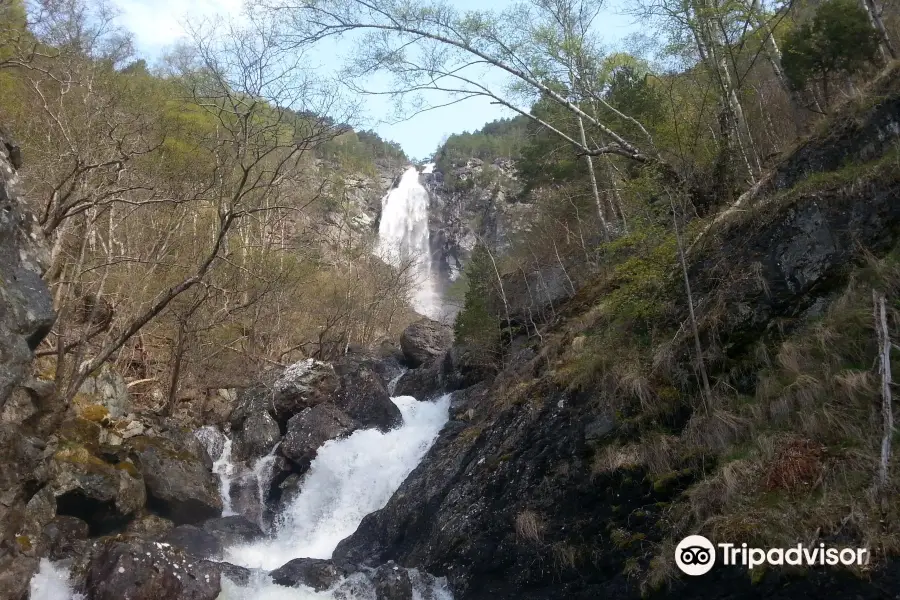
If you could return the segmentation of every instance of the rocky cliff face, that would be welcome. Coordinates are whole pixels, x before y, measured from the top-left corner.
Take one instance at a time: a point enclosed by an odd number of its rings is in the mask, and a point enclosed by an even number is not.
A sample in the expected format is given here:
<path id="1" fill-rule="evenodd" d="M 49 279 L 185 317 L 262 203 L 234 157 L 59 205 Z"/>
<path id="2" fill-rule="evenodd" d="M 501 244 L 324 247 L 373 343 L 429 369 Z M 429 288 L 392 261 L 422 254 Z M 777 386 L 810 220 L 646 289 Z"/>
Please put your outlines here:
<path id="1" fill-rule="evenodd" d="M 486 599 L 626 598 L 665 593 L 670 582 L 676 594 L 699 598 L 795 598 L 828 595 L 861 598 L 896 597 L 899 584 L 896 568 L 875 566 L 868 581 L 839 570 L 818 568 L 798 577 L 776 571 L 750 582 L 745 568 L 717 568 L 708 576 L 642 586 L 640 574 L 670 556 L 655 558 L 651 550 L 680 513 L 669 510 L 699 474 L 693 469 L 674 470 L 663 477 L 652 476 L 650 466 L 624 454 L 598 467 L 596 450 L 639 441 L 638 421 L 600 402 L 599 389 L 572 390 L 562 376 L 567 352 L 585 341 L 576 324 L 603 299 L 588 285 L 561 307 L 561 320 L 543 330 L 541 340 L 523 338 L 511 341 L 506 366 L 497 376 L 453 393 L 451 420 L 432 449 L 383 510 L 367 516 L 355 534 L 338 546 L 336 559 L 376 565 L 390 560 L 450 578 L 457 600 Z M 747 357 L 758 342 L 780 339 L 823 312 L 852 274 L 850 266 L 867 256 L 880 258 L 897 245 L 900 228 L 898 150 L 900 146 L 900 96 L 895 83 L 882 81 L 870 106 L 850 108 L 827 133 L 810 139 L 783 161 L 742 214 L 717 222 L 688 256 L 698 304 L 702 309 L 701 332 L 717 374 Z M 451 226 L 443 233 L 449 248 L 462 247 L 477 214 L 491 213 L 483 197 L 468 204 L 452 193 L 439 199 Z M 404 378 L 433 391 L 448 382 L 447 373 L 424 366 Z M 661 438 L 675 444 L 690 415 L 689 408 L 654 426 L 676 434 Z M 850 545 L 861 543 L 850 531 L 841 540 Z M 431 182 L 441 197 L 440 180 Z"/>
<path id="2" fill-rule="evenodd" d="M 36 414 L 38 409 L 29 390 L 19 387 L 29 376 L 32 352 L 49 330 L 55 319 L 49 293 L 40 277 L 48 255 L 40 231 L 31 215 L 23 210 L 16 170 L 20 167 L 22 158 L 17 146 L 7 134 L 0 132 L 0 412 L 0 518 L 0 597 L 18 598 L 23 596 L 31 573 L 36 569 L 37 561 L 32 548 L 21 536 L 36 509 L 28 510 L 40 502 L 32 502 L 36 483 L 47 476 L 43 460 L 44 441 L 30 435 L 22 426 L 22 422 Z"/>
<path id="3" fill-rule="evenodd" d="M 429 220 L 432 252 L 435 257 L 439 272 L 445 286 L 457 279 L 477 242 L 481 240 L 494 251 L 503 253 L 517 232 L 527 228 L 531 208 L 522 192 L 522 186 L 517 179 L 512 161 L 500 159 L 488 164 L 474 157 L 463 164 L 454 165 L 448 173 L 437 170 L 422 175 L 424 184 L 431 196 Z"/>

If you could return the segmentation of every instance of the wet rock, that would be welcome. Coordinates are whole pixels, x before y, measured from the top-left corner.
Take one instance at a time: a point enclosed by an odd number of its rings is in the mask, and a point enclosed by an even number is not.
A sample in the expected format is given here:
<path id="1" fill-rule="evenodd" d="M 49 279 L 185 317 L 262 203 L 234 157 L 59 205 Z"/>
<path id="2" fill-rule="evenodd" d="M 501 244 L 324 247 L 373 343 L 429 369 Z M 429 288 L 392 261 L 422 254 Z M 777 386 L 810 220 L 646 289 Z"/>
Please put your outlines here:
<path id="1" fill-rule="evenodd" d="M 222 557 L 223 546 L 218 537 L 207 531 L 192 525 L 180 525 L 173 529 L 163 537 L 162 541 L 183 550 L 194 557 L 206 559 L 214 559 Z"/>
<path id="2" fill-rule="evenodd" d="M 43 545 L 49 552 L 49 559 L 58 560 L 68 557 L 81 550 L 81 543 L 89 537 L 89 526 L 87 522 L 75 517 L 62 515 L 54 518 L 44 526 L 41 536 Z"/>
<path id="3" fill-rule="evenodd" d="M 264 537 L 264 532 L 257 524 L 240 515 L 217 518 L 206 521 L 201 525 L 201 529 L 215 537 L 223 547 L 252 542 Z"/>
<path id="4" fill-rule="evenodd" d="M 188 434 L 194 445 L 181 444 L 176 440 L 159 437 L 139 436 L 128 441 L 128 446 L 145 478 L 149 505 L 154 511 L 178 524 L 191 524 L 221 515 L 222 505 L 217 479 L 206 464 L 209 459 L 197 440 L 192 435 Z"/>
<path id="5" fill-rule="evenodd" d="M 88 568 L 85 589 L 90 600 L 161 600 L 169 598 L 183 600 L 215 600 L 220 592 L 221 568 L 215 563 L 200 561 L 173 547 L 155 542 L 149 542 L 137 539 L 109 538 L 98 543 Z"/>
<path id="6" fill-rule="evenodd" d="M 436 397 L 442 392 L 441 373 L 441 366 L 439 362 L 435 362 L 430 365 L 410 370 L 404 373 L 397 382 L 394 389 L 394 396 L 412 396 L 420 400 L 427 400 Z"/>
<path id="7" fill-rule="evenodd" d="M 307 359 L 289 366 L 275 382 L 273 400 L 275 416 L 280 423 L 286 423 L 289 419 L 303 410 L 317 405 L 332 399 L 339 385 L 338 377 L 332 365 L 311 359 Z"/>
<path id="8" fill-rule="evenodd" d="M 379 567 L 371 576 L 374 585 L 377 600 L 412 600 L 413 596 L 413 588 L 408 572 L 390 560 L 388 563 Z"/>
<path id="9" fill-rule="evenodd" d="M 233 436 L 233 461 L 249 461 L 267 455 L 281 439 L 281 433 L 277 422 L 266 412 L 258 412 L 250 415 L 245 419 L 240 430 Z"/>
<path id="10" fill-rule="evenodd" d="M 274 416 L 273 397 L 273 392 L 271 388 L 263 383 L 259 383 L 255 385 L 238 391 L 237 401 L 230 417 L 230 422 L 233 430 L 239 430 L 242 426 L 245 420 L 251 415 L 265 412 Z"/>
<path id="11" fill-rule="evenodd" d="M 150 541 L 158 541 L 165 537 L 175 526 L 173 522 L 157 515 L 147 514 L 135 518 L 129 523 L 126 529 L 126 533 L 136 535 Z"/>
<path id="12" fill-rule="evenodd" d="M 0 600 L 26 600 L 29 595 L 29 583 L 32 576 L 39 569 L 39 560 L 35 557 L 22 554 L 17 551 L 0 550 Z"/>
<path id="13" fill-rule="evenodd" d="M 402 423 L 402 416 L 398 408 L 392 401 L 380 377 L 371 368 L 362 368 L 341 377 L 341 385 L 336 395 L 334 404 L 364 428 L 377 428 L 382 431 L 387 431 L 398 426 Z"/>
<path id="14" fill-rule="evenodd" d="M 345 413 L 332 404 L 321 404 L 312 408 L 308 408 L 288 421 L 287 431 L 279 451 L 297 466 L 300 472 L 305 472 L 320 446 L 327 441 L 348 435 L 360 426 Z"/>
<path id="15" fill-rule="evenodd" d="M 84 446 L 70 445 L 56 452 L 50 462 L 50 482 L 49 486 L 56 498 L 56 514 L 73 516 L 83 519 L 90 524 L 92 533 L 98 535 L 107 533 L 125 525 L 132 515 L 146 504 L 146 493 L 143 479 L 132 463 L 111 464 L 94 455 Z"/>
<path id="16" fill-rule="evenodd" d="M 290 561 L 281 567 L 273 571 L 269 574 L 275 584 L 290 587 L 296 587 L 302 585 L 312 588 L 317 591 L 323 591 L 329 589 L 351 572 L 350 568 L 337 564 L 330 560 L 307 558 L 299 558 Z"/>
<path id="17" fill-rule="evenodd" d="M 228 579 L 238 585 L 245 586 L 249 583 L 252 573 L 250 569 L 227 562 L 218 562 L 217 564 L 221 571 L 222 577 Z"/>
<path id="18" fill-rule="evenodd" d="M 277 510 L 277 514 L 283 513 L 296 499 L 300 494 L 302 490 L 302 476 L 295 474 L 290 474 L 279 486 L 279 494 Z"/>
<path id="19" fill-rule="evenodd" d="M 444 353 L 451 346 L 453 339 L 453 332 L 450 327 L 434 320 L 424 318 L 406 327 L 401 336 L 401 348 L 408 364 L 412 367 L 417 367 L 430 362 Z"/>

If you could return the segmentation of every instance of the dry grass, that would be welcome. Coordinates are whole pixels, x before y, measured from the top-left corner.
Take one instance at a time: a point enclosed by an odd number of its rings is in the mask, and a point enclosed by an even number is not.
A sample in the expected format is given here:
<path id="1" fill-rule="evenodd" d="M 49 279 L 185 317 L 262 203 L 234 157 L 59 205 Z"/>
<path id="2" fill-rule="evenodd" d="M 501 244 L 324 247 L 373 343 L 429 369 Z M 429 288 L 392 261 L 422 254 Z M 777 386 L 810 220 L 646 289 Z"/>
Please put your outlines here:
<path id="1" fill-rule="evenodd" d="M 515 531 L 518 538 L 526 542 L 539 544 L 542 541 L 545 529 L 545 525 L 540 515 L 534 511 L 529 509 L 525 509 L 518 514 L 515 519 Z"/>

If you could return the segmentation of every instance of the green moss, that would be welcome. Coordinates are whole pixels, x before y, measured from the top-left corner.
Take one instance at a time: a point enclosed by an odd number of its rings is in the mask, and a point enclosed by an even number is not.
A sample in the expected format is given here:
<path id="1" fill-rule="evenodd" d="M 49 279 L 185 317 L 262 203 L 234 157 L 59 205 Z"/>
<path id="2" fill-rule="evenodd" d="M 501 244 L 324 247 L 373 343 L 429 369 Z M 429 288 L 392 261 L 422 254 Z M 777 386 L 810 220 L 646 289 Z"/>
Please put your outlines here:
<path id="1" fill-rule="evenodd" d="M 89 421 L 100 423 L 109 417 L 109 411 L 105 406 L 98 404 L 89 404 L 91 405 L 82 406 L 80 413 L 81 417 Z"/>
<path id="2" fill-rule="evenodd" d="M 134 464 L 129 460 L 119 462 L 114 465 L 116 469 L 124 471 L 130 475 L 135 478 L 140 478 L 140 473 Z"/>
<path id="3" fill-rule="evenodd" d="M 626 549 L 642 541 L 646 538 L 645 534 L 638 532 L 630 532 L 627 530 L 620 528 L 615 528 L 610 535 L 610 539 L 615 546 L 620 549 Z"/>
<path id="4" fill-rule="evenodd" d="M 112 466 L 94 455 L 86 447 L 75 444 L 71 444 L 59 450 L 54 454 L 53 458 L 58 461 L 65 462 L 78 465 L 87 470 L 93 470 L 107 472 L 112 468 Z"/>
<path id="5" fill-rule="evenodd" d="M 101 427 L 96 423 L 80 417 L 75 417 L 62 423 L 57 432 L 58 437 L 63 441 L 82 446 L 95 450 L 99 449 L 99 442 Z"/>
<path id="6" fill-rule="evenodd" d="M 25 535 L 19 535 L 15 539 L 21 551 L 26 552 L 31 551 L 33 546 L 29 536 Z"/>

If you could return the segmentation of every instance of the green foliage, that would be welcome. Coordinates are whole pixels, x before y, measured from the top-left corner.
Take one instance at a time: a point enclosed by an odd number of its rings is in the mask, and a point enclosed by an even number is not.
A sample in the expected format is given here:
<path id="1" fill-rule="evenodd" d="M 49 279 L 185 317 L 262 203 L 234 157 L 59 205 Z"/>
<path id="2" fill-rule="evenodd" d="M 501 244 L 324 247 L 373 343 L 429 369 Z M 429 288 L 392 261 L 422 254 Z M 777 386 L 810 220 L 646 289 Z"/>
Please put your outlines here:
<path id="1" fill-rule="evenodd" d="M 488 250 L 479 242 L 475 248 L 463 274 L 467 286 L 463 309 L 457 316 L 454 326 L 456 340 L 488 353 L 493 353 L 499 340 L 500 325 L 495 306 L 495 285 L 496 277 Z"/>
<path id="2" fill-rule="evenodd" d="M 795 88 L 801 89 L 811 82 L 821 82 L 827 104 L 829 83 L 836 75 L 850 75 L 859 71 L 876 58 L 879 45 L 877 34 L 870 24 L 864 10 L 853 0 L 827 0 L 821 4 L 812 20 L 798 26 L 787 33 L 784 43 L 783 65 L 786 76 Z"/>
<path id="3" fill-rule="evenodd" d="M 486 124 L 482 129 L 472 133 L 466 132 L 450 136 L 435 153 L 434 160 L 439 170 L 446 174 L 451 172 L 454 167 L 461 166 L 470 158 L 478 158 L 488 163 L 497 158 L 518 158 L 522 147 L 525 142 L 527 118 L 520 116 L 510 119 L 502 119 Z"/>

